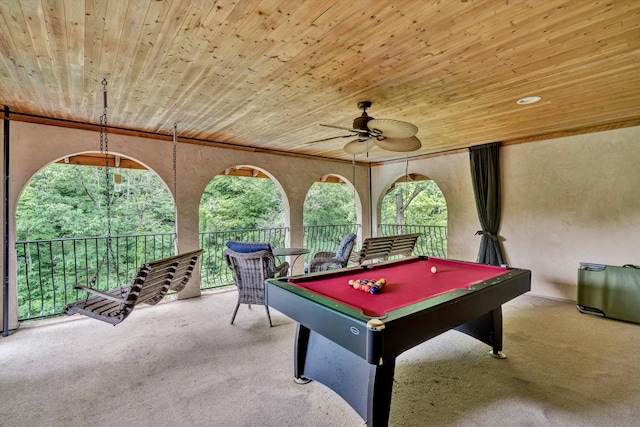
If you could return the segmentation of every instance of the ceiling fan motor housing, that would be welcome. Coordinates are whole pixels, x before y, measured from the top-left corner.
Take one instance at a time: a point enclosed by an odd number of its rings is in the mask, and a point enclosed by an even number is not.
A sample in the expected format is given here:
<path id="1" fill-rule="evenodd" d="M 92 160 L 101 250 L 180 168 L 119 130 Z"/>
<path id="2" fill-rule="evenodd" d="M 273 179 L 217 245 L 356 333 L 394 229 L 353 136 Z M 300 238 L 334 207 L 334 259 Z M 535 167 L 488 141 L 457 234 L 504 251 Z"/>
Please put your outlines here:
<path id="1" fill-rule="evenodd" d="M 364 133 L 368 133 L 369 131 L 367 124 L 369 121 L 375 119 L 372 117 L 368 116 L 368 115 L 365 110 L 360 117 L 358 117 L 354 119 L 353 124 L 353 129 L 360 130 L 364 131 L 362 132 Z"/>

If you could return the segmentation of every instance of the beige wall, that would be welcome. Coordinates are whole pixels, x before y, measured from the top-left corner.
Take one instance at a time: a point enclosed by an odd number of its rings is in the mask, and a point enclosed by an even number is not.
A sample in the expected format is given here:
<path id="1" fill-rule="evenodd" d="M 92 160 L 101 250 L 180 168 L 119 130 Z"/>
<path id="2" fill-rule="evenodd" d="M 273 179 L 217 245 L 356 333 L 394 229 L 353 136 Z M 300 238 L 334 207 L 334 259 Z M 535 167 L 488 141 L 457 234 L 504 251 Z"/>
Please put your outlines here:
<path id="1" fill-rule="evenodd" d="M 533 270 L 532 293 L 548 297 L 575 300 L 577 267 L 580 261 L 621 265 L 627 263 L 639 264 L 640 194 L 637 187 L 640 182 L 640 151 L 635 149 L 640 139 L 640 126 L 586 135 L 501 147 L 502 192 L 503 206 L 500 236 L 503 240 L 506 260 L 510 265 Z M 304 159 L 186 144 L 178 146 L 178 188 L 177 192 L 179 249 L 184 251 L 198 246 L 198 208 L 202 191 L 215 175 L 226 168 L 238 165 L 251 165 L 264 170 L 276 180 L 286 199 L 291 232 L 289 245 L 302 245 L 302 208 L 307 190 L 318 177 L 331 173 L 352 180 L 351 164 Z M 71 154 L 97 150 L 99 138 L 95 132 L 73 130 L 12 121 L 11 125 L 10 232 L 10 248 L 15 244 L 15 206 L 21 189 L 36 172 L 51 162 Z M 440 186 L 446 199 L 449 213 L 448 257 L 475 262 L 480 239 L 475 233 L 480 228 L 475 207 L 467 153 L 410 161 L 408 171 L 428 176 Z M 173 182 L 171 141 L 161 141 L 110 134 L 110 152 L 122 154 L 143 163 L 160 175 L 170 190 Z M 361 221 L 364 236 L 369 235 L 369 205 L 373 207 L 372 224 L 377 224 L 377 207 L 384 192 L 395 179 L 405 174 L 405 162 L 399 162 L 371 168 L 371 200 L 369 200 L 369 170 L 358 166 L 356 173 L 356 187 L 361 203 Z M 11 253 L 11 263 L 10 328 L 16 328 L 17 311 L 15 300 L 15 254 Z M 199 295 L 199 280 L 194 280 L 180 297 Z M 372 235 L 378 234 L 374 225 Z"/>
<path id="2" fill-rule="evenodd" d="M 503 212 L 501 233 L 509 264 L 532 269 L 533 293 L 575 301 L 577 270 L 580 261 L 615 265 L 640 264 L 640 152 L 637 147 L 640 142 L 640 127 L 635 127 L 527 144 L 503 147 L 501 151 L 503 192 Z"/>
<path id="3" fill-rule="evenodd" d="M 640 141 L 640 127 L 629 128 L 518 145 L 501 147 L 502 203 L 502 217 L 499 235 L 503 242 L 506 262 L 513 266 L 532 270 L 532 293 L 553 298 L 576 300 L 577 269 L 581 261 L 603 263 L 614 265 L 640 264 L 640 152 L 637 148 Z M 409 173 L 421 173 L 431 178 L 440 186 L 446 199 L 449 213 L 448 226 L 448 254 L 450 258 L 472 261 L 476 260 L 480 239 L 475 233 L 480 227 L 476 212 L 467 153 L 409 162 Z M 405 163 L 398 163 L 374 168 L 372 201 L 376 205 L 391 181 L 405 174 Z"/>

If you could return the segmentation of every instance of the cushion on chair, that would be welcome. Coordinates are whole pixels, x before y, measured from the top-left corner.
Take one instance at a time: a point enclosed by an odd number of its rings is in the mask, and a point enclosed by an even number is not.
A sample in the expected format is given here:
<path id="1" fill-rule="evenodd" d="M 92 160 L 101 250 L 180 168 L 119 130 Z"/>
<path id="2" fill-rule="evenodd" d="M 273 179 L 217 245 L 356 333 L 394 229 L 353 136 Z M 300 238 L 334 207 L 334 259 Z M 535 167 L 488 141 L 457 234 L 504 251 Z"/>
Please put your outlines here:
<path id="1" fill-rule="evenodd" d="M 351 233 L 345 236 L 339 246 L 336 252 L 336 258 L 343 258 L 345 255 L 345 251 L 349 244 L 356 238 L 356 234 Z"/>
<path id="2" fill-rule="evenodd" d="M 271 251 L 272 249 L 270 243 L 249 243 L 233 241 L 228 241 L 226 244 L 227 247 L 232 250 L 239 253 L 248 253 L 255 252 L 263 250 L 267 250 Z"/>

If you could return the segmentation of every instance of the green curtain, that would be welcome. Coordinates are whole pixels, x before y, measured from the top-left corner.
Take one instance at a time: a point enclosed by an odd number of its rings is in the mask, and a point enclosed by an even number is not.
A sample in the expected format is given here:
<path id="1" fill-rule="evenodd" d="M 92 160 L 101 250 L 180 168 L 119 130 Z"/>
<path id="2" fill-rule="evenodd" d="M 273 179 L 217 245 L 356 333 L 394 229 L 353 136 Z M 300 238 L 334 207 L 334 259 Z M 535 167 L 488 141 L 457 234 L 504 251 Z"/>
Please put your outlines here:
<path id="1" fill-rule="evenodd" d="M 477 210 L 482 229 L 475 234 L 481 235 L 481 239 L 477 262 L 482 264 L 497 265 L 504 264 L 502 252 L 498 236 L 500 221 L 501 202 L 500 197 L 500 179 L 499 156 L 500 142 L 470 148 L 470 165 Z"/>

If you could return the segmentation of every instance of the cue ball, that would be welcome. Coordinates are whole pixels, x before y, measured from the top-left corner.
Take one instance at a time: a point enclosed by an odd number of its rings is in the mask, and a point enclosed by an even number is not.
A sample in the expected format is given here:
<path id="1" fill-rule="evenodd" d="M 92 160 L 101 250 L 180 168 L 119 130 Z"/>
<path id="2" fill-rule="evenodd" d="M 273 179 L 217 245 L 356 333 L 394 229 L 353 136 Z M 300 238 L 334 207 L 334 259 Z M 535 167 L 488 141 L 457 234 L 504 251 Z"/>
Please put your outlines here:
<path id="1" fill-rule="evenodd" d="M 437 268 L 434 266 L 431 267 L 431 272 L 434 273 L 438 272 L 437 271 Z"/>

